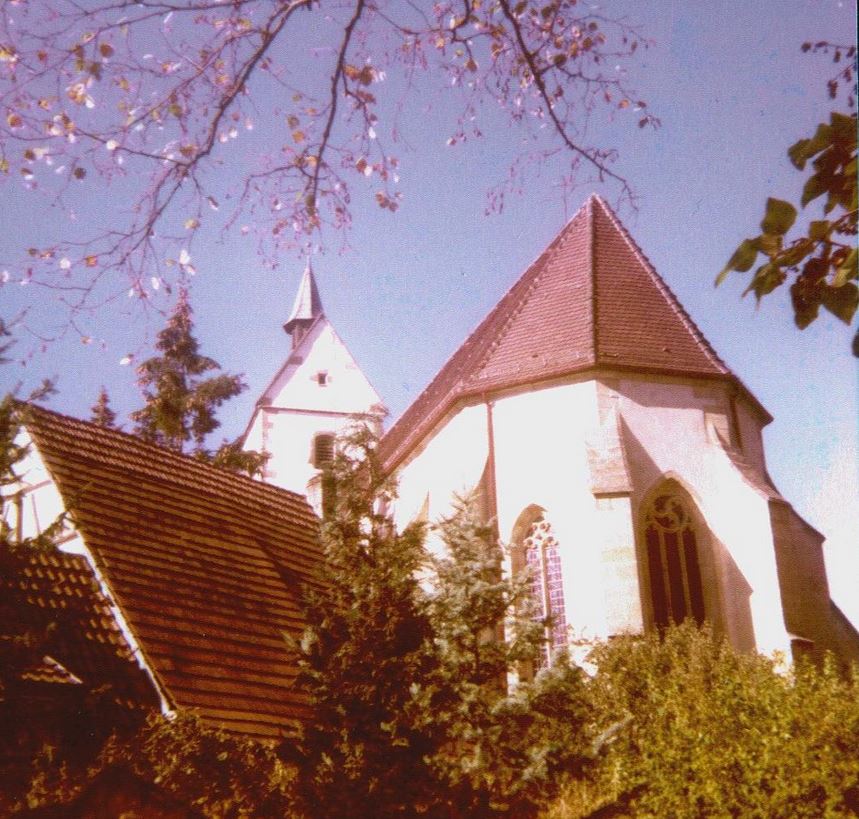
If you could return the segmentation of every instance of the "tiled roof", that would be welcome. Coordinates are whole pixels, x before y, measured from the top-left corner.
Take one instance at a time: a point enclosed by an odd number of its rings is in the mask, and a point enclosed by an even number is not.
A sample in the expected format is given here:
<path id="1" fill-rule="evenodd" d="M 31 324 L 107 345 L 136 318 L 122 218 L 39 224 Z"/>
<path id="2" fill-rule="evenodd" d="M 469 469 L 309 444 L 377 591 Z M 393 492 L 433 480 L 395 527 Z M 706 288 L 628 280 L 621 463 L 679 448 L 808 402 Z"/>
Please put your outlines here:
<path id="1" fill-rule="evenodd" d="M 132 650 L 115 620 L 109 602 L 101 592 L 88 560 L 79 555 L 34 550 L 29 552 L 5 554 L 0 562 L 0 592 L 3 598 L 0 610 L 1 639 L 11 639 L 34 627 L 44 637 L 44 642 L 37 645 L 42 657 L 21 673 L 21 678 L 33 682 L 60 684 L 84 684 L 93 689 L 109 685 L 115 698 L 124 704 L 156 705 L 158 700 L 150 681 L 134 658 Z"/>
<path id="2" fill-rule="evenodd" d="M 385 436 L 379 452 L 390 469 L 396 466 L 460 400 L 596 368 L 737 380 L 725 366 L 606 203 L 594 194 L 506 294 Z"/>
<path id="3" fill-rule="evenodd" d="M 169 698 L 180 708 L 196 709 L 203 718 L 233 730 L 259 736 L 273 736 L 307 713 L 307 698 L 293 686 L 296 671 L 287 652 L 283 633 L 298 634 L 303 627 L 298 598 L 301 584 L 313 581 L 320 558 L 315 517 L 303 497 L 146 444 L 135 437 L 32 407 L 26 425 L 98 567 L 109 586 L 147 662 Z"/>

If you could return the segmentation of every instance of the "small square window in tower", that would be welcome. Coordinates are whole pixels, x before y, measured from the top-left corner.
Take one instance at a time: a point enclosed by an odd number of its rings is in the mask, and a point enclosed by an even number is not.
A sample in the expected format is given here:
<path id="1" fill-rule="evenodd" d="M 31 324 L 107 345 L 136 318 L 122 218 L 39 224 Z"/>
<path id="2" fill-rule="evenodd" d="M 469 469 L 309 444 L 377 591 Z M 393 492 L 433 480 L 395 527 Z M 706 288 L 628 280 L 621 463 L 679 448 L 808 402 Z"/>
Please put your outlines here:
<path id="1" fill-rule="evenodd" d="M 321 469 L 332 461 L 334 457 L 334 435 L 330 433 L 320 433 L 314 436 L 313 442 L 312 461 L 315 468 Z"/>
<path id="2" fill-rule="evenodd" d="M 319 386 L 327 386 L 329 382 L 329 377 L 327 371 L 320 371 L 316 373 L 315 380 Z"/>

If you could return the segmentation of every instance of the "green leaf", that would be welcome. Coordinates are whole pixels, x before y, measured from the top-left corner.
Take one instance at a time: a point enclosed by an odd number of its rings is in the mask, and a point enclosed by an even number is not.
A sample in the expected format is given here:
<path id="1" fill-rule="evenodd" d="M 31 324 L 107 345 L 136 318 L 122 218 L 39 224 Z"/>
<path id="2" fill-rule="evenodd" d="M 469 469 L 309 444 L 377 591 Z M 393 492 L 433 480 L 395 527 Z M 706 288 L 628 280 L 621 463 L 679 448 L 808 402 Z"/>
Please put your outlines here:
<path id="1" fill-rule="evenodd" d="M 803 207 L 815 199 L 828 191 L 832 182 L 832 177 L 828 175 L 824 176 L 821 172 L 810 177 L 804 186 L 801 201 Z"/>
<path id="2" fill-rule="evenodd" d="M 769 262 L 758 268 L 750 285 L 744 293 L 744 295 L 750 291 L 754 292 L 757 299 L 760 300 L 763 296 L 768 294 L 784 282 L 786 276 L 779 266 L 771 262 Z"/>
<path id="3" fill-rule="evenodd" d="M 790 293 L 793 306 L 795 323 L 801 331 L 812 323 L 818 316 L 820 304 L 820 289 L 818 284 L 810 281 L 806 278 L 799 277 L 791 286 Z"/>
<path id="4" fill-rule="evenodd" d="M 855 115 L 847 115 L 832 111 L 830 122 L 834 138 L 840 140 L 847 142 L 852 141 L 853 145 L 856 145 L 857 119 Z"/>
<path id="5" fill-rule="evenodd" d="M 758 238 L 753 239 L 745 239 L 734 252 L 727 264 L 715 279 L 715 286 L 719 286 L 724 280 L 728 273 L 733 270 L 741 272 L 746 272 L 751 269 L 757 257 L 758 251 Z"/>
<path id="6" fill-rule="evenodd" d="M 781 266 L 785 266 L 789 267 L 797 264 L 809 254 L 814 248 L 814 243 L 811 239 L 803 237 L 803 238 L 795 242 L 780 254 L 777 263 Z"/>
<path id="7" fill-rule="evenodd" d="M 824 306 L 834 315 L 846 324 L 851 322 L 859 305 L 859 288 L 852 281 L 837 287 L 824 286 L 821 299 Z"/>
<path id="8" fill-rule="evenodd" d="M 808 150 L 811 140 L 807 139 L 800 139 L 788 149 L 788 156 L 794 166 L 799 170 L 803 170 L 807 161 L 810 156 Z"/>
<path id="9" fill-rule="evenodd" d="M 795 207 L 789 202 L 773 198 L 768 198 L 766 205 L 766 212 L 763 220 L 761 224 L 762 231 L 767 234 L 774 235 L 784 235 L 794 223 L 796 218 L 797 212 Z"/>
<path id="10" fill-rule="evenodd" d="M 831 228 L 831 222 L 828 220 L 815 220 L 810 223 L 808 234 L 809 238 L 815 242 L 821 241 L 827 239 Z"/>
<path id="11" fill-rule="evenodd" d="M 859 270 L 857 270 L 857 259 L 859 255 L 855 246 L 848 254 L 844 261 L 837 267 L 833 281 L 833 287 L 841 287 L 851 280 L 859 278 Z"/>

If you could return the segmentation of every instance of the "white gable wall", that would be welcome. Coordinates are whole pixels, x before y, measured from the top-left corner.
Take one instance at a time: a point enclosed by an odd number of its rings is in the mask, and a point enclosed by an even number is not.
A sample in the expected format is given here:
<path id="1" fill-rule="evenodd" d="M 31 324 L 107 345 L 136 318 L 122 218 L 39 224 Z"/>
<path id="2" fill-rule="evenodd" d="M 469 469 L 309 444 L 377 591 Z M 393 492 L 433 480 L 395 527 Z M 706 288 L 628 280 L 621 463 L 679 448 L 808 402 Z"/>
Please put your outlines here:
<path id="1" fill-rule="evenodd" d="M 380 406 L 380 399 L 331 325 L 324 317 L 319 317 L 270 384 L 259 401 L 245 437 L 244 448 L 271 453 L 264 475 L 265 480 L 281 487 L 305 494 L 318 473 L 312 455 L 314 437 L 320 433 L 341 434 L 353 423 L 355 416 L 361 416 L 373 423 L 379 423 L 371 413 Z"/>

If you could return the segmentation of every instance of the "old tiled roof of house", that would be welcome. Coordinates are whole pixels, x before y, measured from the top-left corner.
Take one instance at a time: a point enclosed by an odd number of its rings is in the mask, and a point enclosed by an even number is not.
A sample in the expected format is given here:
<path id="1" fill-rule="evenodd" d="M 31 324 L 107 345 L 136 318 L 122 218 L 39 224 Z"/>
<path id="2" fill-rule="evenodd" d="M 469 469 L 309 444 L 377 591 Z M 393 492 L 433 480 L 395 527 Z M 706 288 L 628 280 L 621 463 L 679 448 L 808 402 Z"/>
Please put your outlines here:
<path id="1" fill-rule="evenodd" d="M 81 534 L 163 692 L 176 707 L 197 710 L 204 719 L 236 731 L 263 737 L 276 735 L 307 714 L 307 697 L 294 687 L 296 670 L 288 654 L 284 634 L 297 635 L 303 627 L 299 604 L 300 586 L 315 581 L 320 556 L 315 516 L 303 497 L 149 445 L 133 436 L 32 407 L 26 425 Z"/>
<path id="2" fill-rule="evenodd" d="M 594 194 L 532 265 L 524 273 L 384 437 L 380 451 L 389 468 L 395 467 L 435 426 L 458 401 L 593 369 L 618 370 L 732 380 L 746 390 L 721 360 L 605 202 Z"/>
<path id="3" fill-rule="evenodd" d="M 109 602 L 100 590 L 91 566 L 84 556 L 55 551 L 35 550 L 4 555 L 0 564 L 0 627 L 4 631 L 0 639 L 10 640 L 32 630 L 37 638 L 37 658 L 21 672 L 21 679 L 39 683 L 85 685 L 91 688 L 110 687 L 112 696 L 125 705 L 157 705 L 158 699 L 151 682 L 133 656 L 133 651 L 117 623 Z"/>

